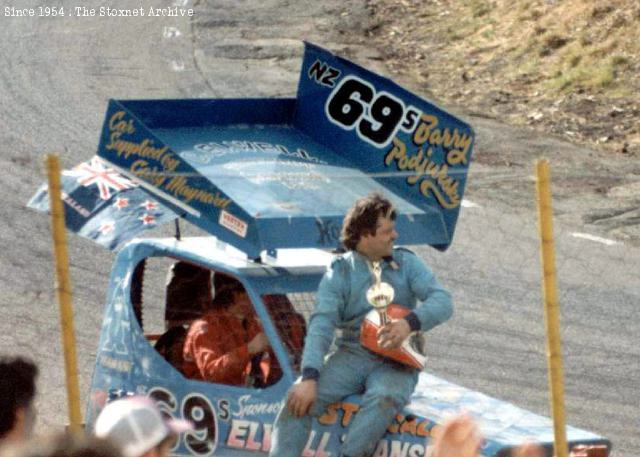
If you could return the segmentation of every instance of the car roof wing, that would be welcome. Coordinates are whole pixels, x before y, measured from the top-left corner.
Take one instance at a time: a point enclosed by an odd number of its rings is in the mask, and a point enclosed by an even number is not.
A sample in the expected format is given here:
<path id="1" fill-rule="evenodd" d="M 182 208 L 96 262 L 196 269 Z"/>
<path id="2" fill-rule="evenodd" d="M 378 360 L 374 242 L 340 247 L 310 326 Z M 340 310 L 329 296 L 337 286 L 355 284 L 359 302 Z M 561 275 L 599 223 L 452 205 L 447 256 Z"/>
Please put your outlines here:
<path id="1" fill-rule="evenodd" d="M 402 245 L 430 245 L 443 250 L 451 244 L 464 191 L 475 136 L 469 124 L 390 81 L 314 45 L 305 42 L 305 51 L 296 98 L 139 100 L 109 100 L 97 156 L 165 210 L 163 223 L 179 216 L 255 258 L 263 251 L 273 254 L 278 248 L 317 248 L 334 249 L 340 246 L 339 232 L 344 215 L 356 199 L 378 190 L 391 200 L 399 211 L 396 223 Z M 108 246 L 112 249 L 138 234 L 127 232 Z"/>

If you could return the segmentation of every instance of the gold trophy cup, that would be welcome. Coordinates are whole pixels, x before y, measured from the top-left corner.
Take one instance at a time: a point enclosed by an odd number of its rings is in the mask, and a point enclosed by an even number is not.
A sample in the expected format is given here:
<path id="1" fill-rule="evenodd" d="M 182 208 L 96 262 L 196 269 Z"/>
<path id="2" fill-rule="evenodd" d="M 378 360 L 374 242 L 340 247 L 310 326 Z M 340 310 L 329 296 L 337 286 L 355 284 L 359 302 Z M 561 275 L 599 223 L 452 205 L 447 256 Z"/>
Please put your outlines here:
<path id="1" fill-rule="evenodd" d="M 361 327 L 360 341 L 363 346 L 373 352 L 414 368 L 423 369 L 426 363 L 424 352 L 425 341 L 423 331 L 412 332 L 405 340 L 400 347 L 392 349 L 383 348 L 378 343 L 378 331 L 386 325 L 393 319 L 401 319 L 410 314 L 411 310 L 403 306 L 391 303 L 395 295 L 393 287 L 389 284 L 381 280 L 381 267 L 379 262 L 374 262 L 372 266 L 373 285 L 368 288 L 366 294 L 367 301 L 375 308 L 366 315 Z"/>

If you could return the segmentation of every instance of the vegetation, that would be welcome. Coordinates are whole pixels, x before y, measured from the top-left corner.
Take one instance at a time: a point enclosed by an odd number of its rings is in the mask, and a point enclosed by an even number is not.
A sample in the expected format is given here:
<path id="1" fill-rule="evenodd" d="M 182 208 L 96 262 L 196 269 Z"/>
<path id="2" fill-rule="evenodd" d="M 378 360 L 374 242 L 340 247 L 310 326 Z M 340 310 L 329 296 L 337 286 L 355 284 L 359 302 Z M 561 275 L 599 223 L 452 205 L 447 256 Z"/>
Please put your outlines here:
<path id="1" fill-rule="evenodd" d="M 515 124 L 526 124 L 561 135 L 572 141 L 615 152 L 640 155 L 640 127 L 636 121 L 640 112 L 640 40 L 637 35 L 640 24 L 640 3 L 636 0 L 472 0 L 370 0 L 370 5 L 377 23 L 372 33 L 392 71 L 406 77 L 432 98 L 477 114 L 482 114 Z"/>

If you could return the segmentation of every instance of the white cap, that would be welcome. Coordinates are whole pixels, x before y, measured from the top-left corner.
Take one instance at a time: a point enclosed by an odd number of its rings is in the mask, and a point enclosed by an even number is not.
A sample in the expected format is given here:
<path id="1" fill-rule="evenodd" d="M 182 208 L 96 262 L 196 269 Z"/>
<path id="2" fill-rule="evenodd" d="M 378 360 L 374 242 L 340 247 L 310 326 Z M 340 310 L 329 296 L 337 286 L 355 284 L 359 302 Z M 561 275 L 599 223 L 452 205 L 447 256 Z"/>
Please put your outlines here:
<path id="1" fill-rule="evenodd" d="M 177 435 L 185 431 L 194 429 L 189 421 L 165 418 L 149 397 L 135 396 L 117 400 L 106 405 L 98 417 L 95 426 L 95 436 L 108 439 L 121 449 L 124 457 L 138 457 L 156 446 L 170 435 Z"/>

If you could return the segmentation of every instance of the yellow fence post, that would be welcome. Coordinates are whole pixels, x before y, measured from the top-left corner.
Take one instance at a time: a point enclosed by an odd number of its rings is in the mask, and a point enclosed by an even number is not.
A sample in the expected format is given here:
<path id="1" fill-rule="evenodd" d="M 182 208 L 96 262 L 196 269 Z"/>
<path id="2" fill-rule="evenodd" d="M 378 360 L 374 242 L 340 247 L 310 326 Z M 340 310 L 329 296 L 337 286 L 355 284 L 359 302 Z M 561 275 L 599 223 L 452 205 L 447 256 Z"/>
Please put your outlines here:
<path id="1" fill-rule="evenodd" d="M 56 271 L 56 289 L 59 301 L 63 349 L 65 365 L 67 394 L 69 412 L 70 426 L 73 432 L 81 432 L 82 420 L 80 409 L 80 399 L 78 382 L 76 348 L 71 297 L 71 288 L 69 274 L 69 265 L 66 241 L 64 215 L 64 209 L 61 198 L 60 168 L 58 157 L 51 154 L 46 156 L 46 165 L 48 177 L 50 206 L 55 265 Z"/>
<path id="2" fill-rule="evenodd" d="M 543 275 L 543 286 L 544 312 L 547 336 L 547 359 L 549 375 L 550 398 L 554 429 L 554 456 L 559 457 L 566 457 L 568 450 L 566 435 L 564 399 L 563 371 L 559 319 L 559 307 L 557 293 L 552 213 L 552 200 L 550 186 L 550 179 L 549 162 L 545 159 L 536 162 L 537 179 L 537 194 L 539 218 L 539 227 L 541 243 L 541 255 Z"/>

